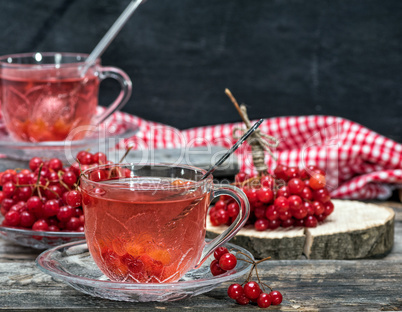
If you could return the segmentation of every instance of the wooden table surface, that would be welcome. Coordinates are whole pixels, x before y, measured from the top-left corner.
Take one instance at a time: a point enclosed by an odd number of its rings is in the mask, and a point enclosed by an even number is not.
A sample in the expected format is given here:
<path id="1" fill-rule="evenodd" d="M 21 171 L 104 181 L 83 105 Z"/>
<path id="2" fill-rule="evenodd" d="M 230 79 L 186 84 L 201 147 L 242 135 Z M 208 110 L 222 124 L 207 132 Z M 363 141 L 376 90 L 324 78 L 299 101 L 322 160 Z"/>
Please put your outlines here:
<path id="1" fill-rule="evenodd" d="M 391 207 L 396 211 L 395 228 L 395 242 L 392 252 L 383 259 L 366 259 L 349 261 L 329 260 L 292 260 L 268 261 L 261 264 L 259 268 L 263 281 L 284 294 L 284 301 L 280 306 L 271 307 L 267 310 L 302 311 L 314 311 L 318 310 L 337 311 L 402 311 L 402 204 L 391 202 L 385 202 L 381 204 Z M 41 272 L 33 262 L 41 251 L 15 245 L 0 239 L 0 310 L 15 311 L 36 311 L 40 310 L 57 311 L 131 311 L 170 310 L 175 311 L 192 310 L 201 311 L 215 309 L 222 311 L 232 311 L 255 310 L 260 308 L 252 305 L 242 306 L 236 304 L 227 296 L 226 292 L 229 282 L 205 294 L 181 301 L 165 303 L 133 303 L 112 301 L 94 297 L 81 293 Z M 14 167 L 25 167 L 26 163 L 1 160 L 0 171 Z"/>
<path id="2" fill-rule="evenodd" d="M 265 282 L 284 294 L 284 302 L 279 306 L 271 306 L 268 310 L 301 311 L 314 311 L 318 310 L 333 311 L 402 311 L 402 205 L 397 203 L 382 203 L 396 209 L 395 242 L 392 252 L 384 258 L 347 261 L 325 260 L 295 260 L 267 261 L 260 266 L 260 272 Z M 111 301 L 83 294 L 41 272 L 34 263 L 39 251 L 14 245 L 0 239 L 0 310 L 15 311 L 33 311 L 38 310 L 61 311 L 105 311 L 113 311 L 122 310 L 126 311 L 159 310 L 194 310 L 198 311 L 214 309 L 221 311 L 239 311 L 260 309 L 254 305 L 240 306 L 226 296 L 226 290 L 230 283 L 226 283 L 208 293 L 180 301 L 165 303 L 135 303 Z"/>

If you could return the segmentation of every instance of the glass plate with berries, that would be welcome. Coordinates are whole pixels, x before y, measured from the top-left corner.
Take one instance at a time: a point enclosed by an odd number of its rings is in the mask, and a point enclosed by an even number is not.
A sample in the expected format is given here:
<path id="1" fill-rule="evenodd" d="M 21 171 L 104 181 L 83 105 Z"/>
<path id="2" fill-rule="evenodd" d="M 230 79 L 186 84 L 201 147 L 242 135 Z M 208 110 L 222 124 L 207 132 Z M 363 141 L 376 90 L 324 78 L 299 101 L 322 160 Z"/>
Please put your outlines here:
<path id="1" fill-rule="evenodd" d="M 29 162 L 29 169 L 8 169 L 0 174 L 0 237 L 17 244 L 39 249 L 47 249 L 65 243 L 85 239 L 84 230 L 84 224 L 85 220 L 82 207 L 82 197 L 79 188 L 80 177 L 82 170 L 109 162 L 105 154 L 100 152 L 92 154 L 86 151 L 80 151 L 74 158 L 78 161 L 71 165 L 65 165 L 58 157 L 47 160 L 34 156 Z"/>
<path id="2" fill-rule="evenodd" d="M 10 241 L 19 245 L 30 247 L 38 249 L 48 249 L 65 243 L 77 241 L 85 239 L 85 236 L 83 232 L 65 232 L 43 231 L 38 231 L 26 229 L 9 227 L 4 226 L 0 226 L 0 237 L 6 240 Z M 0 217 L 0 222 L 2 222 L 4 218 Z"/>
<path id="3" fill-rule="evenodd" d="M 254 259 L 251 253 L 244 249 L 233 244 L 225 244 L 225 246 L 230 253 L 235 256 L 237 260 L 235 264 L 231 261 L 230 256 L 221 261 L 223 265 L 227 270 L 220 268 L 218 273 L 215 268 L 216 256 L 212 255 L 204 262 L 200 268 L 187 272 L 184 277 L 177 282 L 171 283 L 145 283 L 147 284 L 136 283 L 114 282 L 109 280 L 98 268 L 92 258 L 85 242 L 74 242 L 55 247 L 40 254 L 36 260 L 36 264 L 44 272 L 82 292 L 94 296 L 113 300 L 137 302 L 160 301 L 158 302 L 180 300 L 205 293 L 217 287 L 226 282 L 238 279 L 248 275 L 253 266 Z"/>
<path id="4" fill-rule="evenodd" d="M 84 139 L 76 140 L 32 142 L 16 141 L 10 137 L 5 128 L 0 128 L 0 154 L 6 155 L 7 157 L 20 160 L 28 160 L 33 157 L 50 158 L 56 157 L 65 160 L 74 155 L 81 150 L 104 151 L 114 148 L 120 139 L 128 138 L 136 134 L 138 130 L 138 126 L 132 123 L 122 120 L 120 125 L 106 128 L 104 127 L 96 127 L 94 126 L 89 128 L 87 137 Z"/>

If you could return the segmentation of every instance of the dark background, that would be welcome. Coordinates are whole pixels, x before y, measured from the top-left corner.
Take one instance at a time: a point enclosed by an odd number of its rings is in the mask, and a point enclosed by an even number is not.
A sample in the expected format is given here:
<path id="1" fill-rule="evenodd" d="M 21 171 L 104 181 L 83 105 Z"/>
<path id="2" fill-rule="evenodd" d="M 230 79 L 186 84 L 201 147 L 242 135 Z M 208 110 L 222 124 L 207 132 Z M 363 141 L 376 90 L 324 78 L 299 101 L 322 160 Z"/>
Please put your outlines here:
<path id="1" fill-rule="evenodd" d="M 132 98 L 123 110 L 144 118 L 165 123 L 182 129 L 202 125 L 239 121 L 239 117 L 223 91 L 228 86 L 239 101 L 248 104 L 251 118 L 291 115 L 325 114 L 341 116 L 353 120 L 396 140 L 402 141 L 402 4 L 400 0 L 149 0 L 141 6 L 102 57 L 104 65 L 112 65 L 124 69 L 133 80 L 134 90 Z M 120 0 L 0 0 L 0 54 L 40 51 L 90 52 L 130 1 Z M 111 82 L 102 84 L 101 103 L 108 104 L 118 92 L 118 86 Z"/>

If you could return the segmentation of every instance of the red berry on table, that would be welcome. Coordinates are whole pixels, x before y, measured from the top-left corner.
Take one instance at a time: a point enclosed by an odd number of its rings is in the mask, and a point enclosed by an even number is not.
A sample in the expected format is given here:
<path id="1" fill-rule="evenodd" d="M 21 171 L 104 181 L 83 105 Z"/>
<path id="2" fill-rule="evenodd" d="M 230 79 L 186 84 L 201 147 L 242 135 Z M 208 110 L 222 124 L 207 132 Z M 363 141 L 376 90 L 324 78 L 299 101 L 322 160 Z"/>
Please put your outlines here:
<path id="1" fill-rule="evenodd" d="M 33 196 L 26 201 L 28 211 L 32 212 L 35 214 L 41 210 L 43 204 L 41 200 L 38 196 Z"/>
<path id="2" fill-rule="evenodd" d="M 64 173 L 62 177 L 62 181 L 70 187 L 74 186 L 74 185 L 77 181 L 77 175 L 72 171 L 68 171 Z"/>
<path id="3" fill-rule="evenodd" d="M 269 295 L 270 295 L 271 299 L 272 306 L 273 305 L 279 305 L 282 301 L 283 298 L 281 293 L 278 291 L 271 291 Z"/>
<path id="4" fill-rule="evenodd" d="M 75 212 L 73 208 L 70 206 L 61 206 L 57 214 L 57 219 L 61 221 L 66 222 L 72 217 L 73 217 Z"/>
<path id="5" fill-rule="evenodd" d="M 294 225 L 295 219 L 293 218 L 289 218 L 287 219 L 282 221 L 281 226 L 284 228 L 290 227 Z"/>
<path id="6" fill-rule="evenodd" d="M 306 186 L 305 186 L 302 191 L 300 195 L 302 199 L 310 201 L 313 199 L 313 193 L 310 187 Z"/>
<path id="7" fill-rule="evenodd" d="M 316 173 L 311 176 L 309 184 L 310 188 L 311 188 L 314 190 L 316 190 L 324 188 L 326 184 L 326 180 L 324 175 L 317 173 Z"/>
<path id="8" fill-rule="evenodd" d="M 257 300 L 257 303 L 260 308 L 268 308 L 271 304 L 271 296 L 269 294 L 265 293 L 261 293 Z"/>
<path id="9" fill-rule="evenodd" d="M 3 184 L 2 190 L 5 196 L 9 198 L 11 198 L 15 193 L 17 189 L 16 185 L 12 182 L 10 181 Z"/>
<path id="10" fill-rule="evenodd" d="M 283 211 L 279 211 L 279 219 L 283 221 L 286 220 L 290 219 L 292 218 L 292 214 L 291 214 L 290 210 L 287 210 Z"/>
<path id="11" fill-rule="evenodd" d="M 246 305 L 250 303 L 250 299 L 248 298 L 244 295 L 240 296 L 240 297 L 236 299 L 236 302 L 241 305 Z"/>
<path id="12" fill-rule="evenodd" d="M 229 287 L 227 292 L 229 297 L 232 299 L 236 300 L 242 296 L 244 296 L 244 292 L 243 287 L 239 284 L 235 283 L 237 284 L 231 284 Z"/>
<path id="13" fill-rule="evenodd" d="M 30 168 L 33 172 L 37 170 L 40 166 L 40 165 L 44 163 L 42 159 L 38 157 L 35 157 L 30 160 L 29 165 Z"/>
<path id="14" fill-rule="evenodd" d="M 231 253 L 227 253 L 223 255 L 222 255 L 219 260 L 219 265 L 223 270 L 227 271 L 231 270 L 235 268 L 237 263 L 237 260 L 235 255 Z"/>
<path id="15" fill-rule="evenodd" d="M 268 229 L 269 225 L 269 220 L 268 220 L 264 218 L 260 218 L 262 219 L 258 219 L 254 224 L 255 229 L 258 231 L 264 231 Z"/>
<path id="16" fill-rule="evenodd" d="M 326 216 L 330 215 L 334 210 L 334 204 L 330 201 L 329 201 L 324 204 L 325 210 L 323 214 Z"/>
<path id="17" fill-rule="evenodd" d="M 270 188 L 266 187 L 261 187 L 257 192 L 257 194 L 258 200 L 262 202 L 263 203 L 269 203 L 274 199 L 274 195 L 272 190 Z"/>
<path id="18" fill-rule="evenodd" d="M 322 203 L 326 203 L 326 202 L 330 201 L 330 195 L 328 190 L 324 188 L 316 190 L 313 192 L 313 196 L 314 200 L 318 201 Z"/>
<path id="19" fill-rule="evenodd" d="M 234 218 L 238 216 L 239 212 L 239 206 L 236 201 L 231 203 L 227 205 L 227 210 L 229 217 L 230 217 Z"/>
<path id="20" fill-rule="evenodd" d="M 43 206 L 43 212 L 45 217 L 50 217 L 55 216 L 58 214 L 59 210 L 59 204 L 58 200 L 52 199 L 50 200 L 48 200 Z"/>
<path id="21" fill-rule="evenodd" d="M 304 206 L 307 210 L 307 215 L 314 215 L 315 213 L 315 209 L 310 202 L 303 202 L 303 208 Z"/>
<path id="22" fill-rule="evenodd" d="M 81 225 L 80 222 L 79 218 L 75 217 L 71 217 L 67 222 L 66 225 L 66 229 L 70 231 L 73 231 L 77 230 L 80 225 Z"/>
<path id="23" fill-rule="evenodd" d="M 35 223 L 36 219 L 33 213 L 32 213 L 28 211 L 22 211 L 20 215 L 20 226 L 28 228 L 31 228 L 34 223 Z"/>
<path id="24" fill-rule="evenodd" d="M 250 204 L 254 204 L 258 202 L 259 201 L 257 193 L 257 189 L 252 188 L 250 189 L 245 190 L 246 196 L 247 196 L 250 203 Z"/>
<path id="25" fill-rule="evenodd" d="M 63 190 L 59 184 L 55 185 L 50 185 L 45 191 L 45 196 L 49 199 L 58 199 L 62 197 L 63 191 Z"/>
<path id="26" fill-rule="evenodd" d="M 270 220 L 269 225 L 269 229 L 274 230 L 280 227 L 281 223 L 281 220 L 277 219 L 278 220 Z"/>
<path id="27" fill-rule="evenodd" d="M 218 260 L 222 257 L 221 256 L 229 252 L 227 248 L 223 246 L 219 246 L 221 247 L 216 248 L 214 252 L 214 257 L 217 261 Z"/>
<path id="28" fill-rule="evenodd" d="M 18 200 L 22 201 L 26 201 L 30 198 L 32 194 L 32 190 L 31 187 L 27 186 L 22 186 L 24 187 L 19 187 L 16 192 L 16 193 Z"/>
<path id="29" fill-rule="evenodd" d="M 219 264 L 219 261 L 215 259 L 215 260 L 212 261 L 210 265 L 210 270 L 213 276 L 217 276 L 222 274 L 226 272 L 226 271 L 221 268 Z"/>
<path id="30" fill-rule="evenodd" d="M 13 182 L 15 174 L 10 172 L 4 172 L 1 177 L 0 182 L 1 180 L 1 185 L 3 185 L 8 182 Z"/>
<path id="31" fill-rule="evenodd" d="M 20 212 L 19 212 L 15 210 L 11 210 L 7 212 L 4 217 L 6 222 L 9 226 L 18 226 L 20 225 L 20 221 L 21 217 Z"/>
<path id="32" fill-rule="evenodd" d="M 3 191 L 0 191 L 0 205 L 6 197 Z"/>
<path id="33" fill-rule="evenodd" d="M 222 209 L 226 210 L 227 206 L 226 202 L 223 200 L 222 199 L 218 200 L 215 204 L 215 208 L 218 209 Z"/>
<path id="34" fill-rule="evenodd" d="M 48 231 L 49 226 L 48 226 L 47 222 L 43 219 L 39 219 L 41 220 L 38 220 L 33 224 L 32 229 L 35 231 Z"/>
<path id="35" fill-rule="evenodd" d="M 243 290 L 244 288 L 244 293 L 246 297 L 252 300 L 255 299 L 257 299 L 262 291 L 261 291 L 260 287 L 257 282 L 252 281 L 245 283 Z"/>
<path id="36" fill-rule="evenodd" d="M 286 171 L 286 175 L 287 175 L 289 180 L 293 178 L 299 178 L 300 171 L 298 167 L 289 167 Z"/>
<path id="37" fill-rule="evenodd" d="M 262 187 L 266 187 L 272 189 L 275 187 L 275 179 L 270 175 L 265 175 L 260 178 L 260 182 Z"/>
<path id="38" fill-rule="evenodd" d="M 2 203 L 1 206 L 1 207 L 5 209 L 5 211 L 9 211 L 12 206 L 16 204 L 16 201 L 13 199 L 9 198 L 5 198 Z"/>
<path id="39" fill-rule="evenodd" d="M 321 215 L 316 215 L 317 221 L 319 222 L 323 222 L 326 218 L 327 216 L 323 214 L 319 214 Z"/>
<path id="40" fill-rule="evenodd" d="M 286 211 L 289 209 L 289 202 L 287 198 L 283 196 L 280 196 L 276 198 L 274 202 L 274 206 L 278 209 L 279 212 Z"/>
<path id="41" fill-rule="evenodd" d="M 304 227 L 305 219 L 296 219 L 293 225 L 295 226 L 299 226 Z"/>
<path id="42" fill-rule="evenodd" d="M 287 172 L 288 168 L 287 166 L 280 164 L 275 168 L 274 173 L 277 179 L 281 179 L 285 181 L 288 181 L 289 178 L 286 172 Z"/>
<path id="43" fill-rule="evenodd" d="M 102 164 L 106 164 L 107 160 L 107 158 L 105 154 L 101 152 L 100 152 L 93 154 L 93 162 L 97 164 L 104 165 Z"/>
<path id="44" fill-rule="evenodd" d="M 278 189 L 277 194 L 276 192 L 277 197 L 283 196 L 284 197 L 288 197 L 290 196 L 290 192 L 288 186 L 282 186 L 282 187 Z"/>
<path id="45" fill-rule="evenodd" d="M 268 206 L 265 212 L 265 217 L 270 221 L 279 219 L 279 214 L 278 209 L 273 205 L 269 205 L 271 206 Z"/>
<path id="46" fill-rule="evenodd" d="M 294 195 L 301 195 L 304 187 L 304 183 L 301 179 L 297 178 L 291 178 L 293 179 L 289 180 L 288 185 L 289 192 Z"/>
<path id="47" fill-rule="evenodd" d="M 254 214 L 257 219 L 264 218 L 265 216 L 266 206 L 264 205 L 260 205 L 262 206 L 258 206 L 254 208 Z"/>
<path id="48" fill-rule="evenodd" d="M 51 225 L 48 227 L 48 231 L 56 232 L 61 230 L 60 229 L 57 225 Z"/>
<path id="49" fill-rule="evenodd" d="M 291 209 L 291 213 L 294 218 L 299 219 L 303 219 L 308 215 L 308 211 L 307 208 L 302 205 L 301 206 L 293 209 Z"/>
<path id="50" fill-rule="evenodd" d="M 238 183 L 244 182 L 247 178 L 248 180 L 248 175 L 244 172 L 239 172 L 235 177 L 235 182 L 240 182 Z"/>
<path id="51" fill-rule="evenodd" d="M 292 211 L 292 209 L 296 209 L 302 206 L 303 201 L 302 200 L 299 195 L 293 195 L 288 198 L 289 207 Z"/>
<path id="52" fill-rule="evenodd" d="M 67 204 L 73 207 L 74 208 L 81 206 L 82 201 L 82 197 L 80 192 L 76 190 L 72 190 L 71 192 L 70 190 L 66 196 L 66 198 Z"/>
<path id="53" fill-rule="evenodd" d="M 29 184 L 29 182 L 30 180 L 28 175 L 21 172 L 17 173 L 13 176 L 13 182 L 18 185 L 24 185 Z"/>
<path id="54" fill-rule="evenodd" d="M 318 201 L 314 201 L 312 204 L 312 205 L 314 209 L 314 213 L 315 215 L 319 215 L 323 214 L 325 210 L 325 206 L 320 202 Z"/>
<path id="55" fill-rule="evenodd" d="M 318 222 L 315 216 L 310 216 L 310 215 L 306 217 L 304 222 L 305 226 L 305 227 L 309 227 L 311 228 L 316 227 Z"/>
<path id="56" fill-rule="evenodd" d="M 56 172 L 57 172 L 63 168 L 63 165 L 60 159 L 54 158 L 49 160 L 48 167 Z"/>
<path id="57" fill-rule="evenodd" d="M 229 215 L 227 211 L 223 209 L 217 209 L 214 216 L 216 220 L 219 224 L 226 224 L 229 220 Z"/>

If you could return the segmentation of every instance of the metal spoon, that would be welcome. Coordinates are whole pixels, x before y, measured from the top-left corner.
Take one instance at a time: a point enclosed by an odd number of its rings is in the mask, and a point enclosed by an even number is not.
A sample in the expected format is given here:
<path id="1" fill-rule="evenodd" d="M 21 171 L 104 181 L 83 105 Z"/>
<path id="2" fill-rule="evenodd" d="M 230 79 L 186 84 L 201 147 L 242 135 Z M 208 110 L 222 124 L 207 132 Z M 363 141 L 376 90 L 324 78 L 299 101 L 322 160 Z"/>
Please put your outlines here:
<path id="1" fill-rule="evenodd" d="M 216 168 L 222 164 L 239 146 L 243 144 L 246 139 L 259 127 L 264 120 L 265 119 L 261 119 L 253 125 L 233 146 L 209 169 L 201 178 L 200 181 L 204 180 L 205 179 L 216 170 Z"/>
<path id="2" fill-rule="evenodd" d="M 101 56 L 106 49 L 117 35 L 128 20 L 137 8 L 141 3 L 147 0 L 132 0 L 126 8 L 110 28 L 94 49 L 90 54 L 86 60 L 80 76 L 84 76 L 91 65 L 95 62 L 97 58 Z"/>

